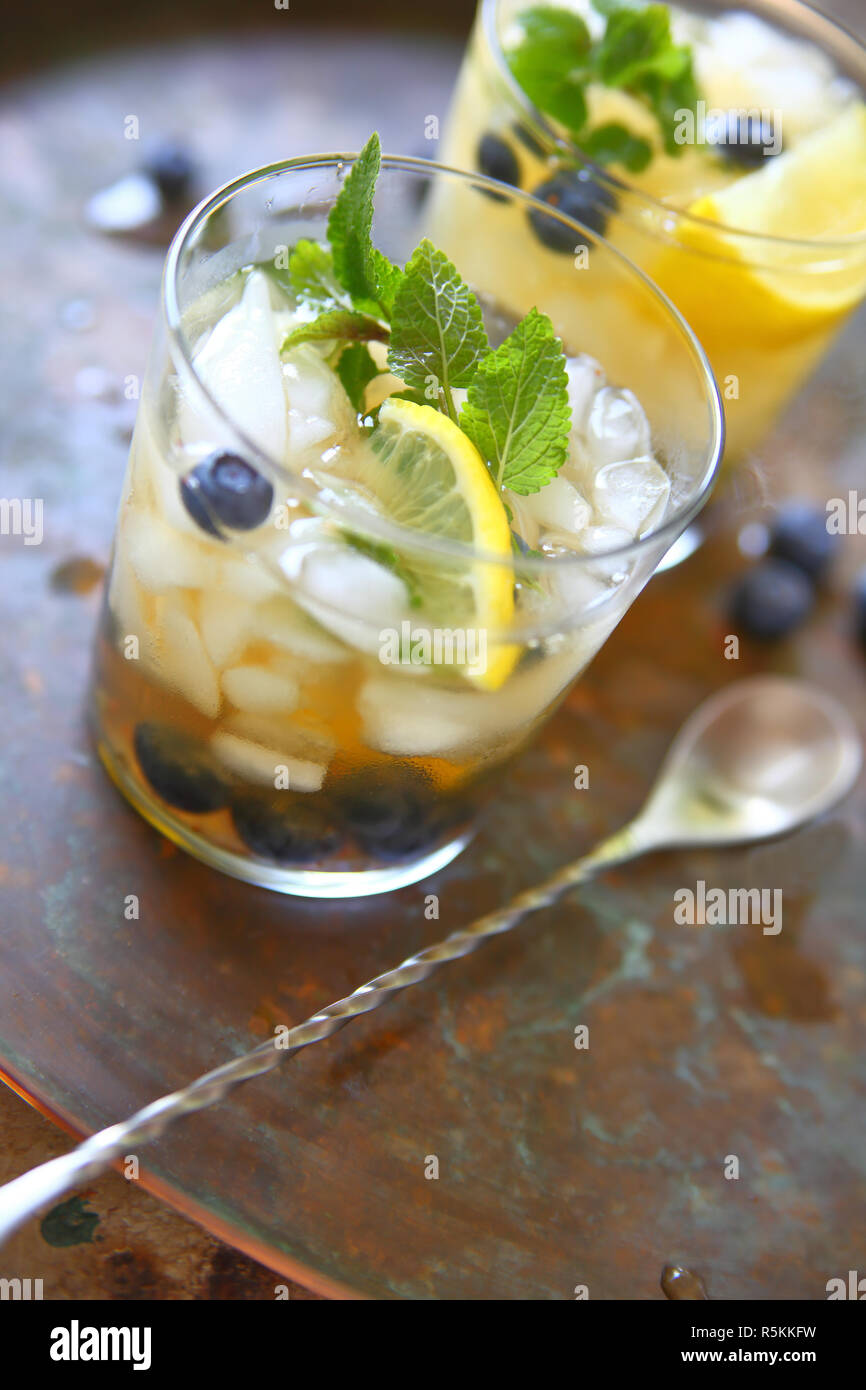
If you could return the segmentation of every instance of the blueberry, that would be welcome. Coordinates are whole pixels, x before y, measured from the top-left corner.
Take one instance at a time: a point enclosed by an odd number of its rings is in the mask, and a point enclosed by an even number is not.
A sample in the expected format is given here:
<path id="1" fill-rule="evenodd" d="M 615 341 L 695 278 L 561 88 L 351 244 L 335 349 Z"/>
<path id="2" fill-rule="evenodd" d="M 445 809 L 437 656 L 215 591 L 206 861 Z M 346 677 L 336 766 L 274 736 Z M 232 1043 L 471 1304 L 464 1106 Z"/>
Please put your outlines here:
<path id="1" fill-rule="evenodd" d="M 140 767 L 151 786 L 164 801 L 185 812 L 199 814 L 215 811 L 224 806 L 227 800 L 227 786 L 210 761 L 204 745 L 167 725 L 141 722 L 135 729 L 133 743 Z"/>
<path id="2" fill-rule="evenodd" d="M 156 184 L 165 199 L 171 201 L 178 199 L 190 191 L 196 170 L 190 153 L 182 146 L 173 141 L 164 141 L 150 148 L 145 161 L 144 171 Z"/>
<path id="3" fill-rule="evenodd" d="M 441 805 L 437 804 L 432 783 L 409 768 L 388 769 L 374 769 L 350 775 L 335 785 L 335 797 L 342 822 L 363 850 L 385 860 L 401 860 L 421 853 L 440 837 L 444 828 Z"/>
<path id="4" fill-rule="evenodd" d="M 218 523 L 235 530 L 249 530 L 258 526 L 268 517 L 273 501 L 273 486 L 243 458 L 227 452 L 216 452 L 189 472 L 180 482 L 181 499 L 190 515 L 206 533 L 223 539 Z"/>
<path id="5" fill-rule="evenodd" d="M 477 164 L 480 172 L 489 178 L 517 187 L 520 182 L 520 171 L 517 157 L 510 145 L 497 135 L 486 133 L 481 138 L 477 152 Z M 489 196 L 500 200 L 505 196 L 490 193 Z"/>
<path id="6" fill-rule="evenodd" d="M 828 532 L 825 512 L 805 502 L 790 502 L 780 509 L 772 526 L 769 549 L 771 554 L 794 565 L 816 582 L 823 576 L 839 546 L 839 537 Z"/>
<path id="7" fill-rule="evenodd" d="M 326 808 L 316 804 L 308 796 L 293 795 L 290 791 L 262 792 L 247 792 L 236 794 L 231 807 L 234 826 L 241 840 L 257 855 L 283 864 L 301 864 L 320 860 L 340 847 L 341 837 L 331 824 Z"/>
<path id="8" fill-rule="evenodd" d="M 561 171 L 537 187 L 533 192 L 533 196 L 568 217 L 575 219 L 599 235 L 605 231 L 609 211 L 615 207 L 615 198 L 608 188 L 596 182 L 588 168 Z M 555 251 L 573 253 L 577 238 L 572 228 L 538 209 L 533 209 L 529 214 L 530 222 L 536 235 L 543 244 Z"/>
<path id="9" fill-rule="evenodd" d="M 812 606 L 814 595 L 813 587 L 803 571 L 785 560 L 772 558 L 762 562 L 750 570 L 741 578 L 732 595 L 731 614 L 735 623 L 749 636 L 765 640 L 775 640 L 788 634 L 806 618 Z"/>
<path id="10" fill-rule="evenodd" d="M 759 117 L 738 115 L 731 112 L 727 117 L 722 132 L 716 138 L 718 152 L 730 161 L 744 166 L 759 167 L 769 158 L 781 151 L 781 142 L 774 149 L 774 128 L 772 122 Z"/>

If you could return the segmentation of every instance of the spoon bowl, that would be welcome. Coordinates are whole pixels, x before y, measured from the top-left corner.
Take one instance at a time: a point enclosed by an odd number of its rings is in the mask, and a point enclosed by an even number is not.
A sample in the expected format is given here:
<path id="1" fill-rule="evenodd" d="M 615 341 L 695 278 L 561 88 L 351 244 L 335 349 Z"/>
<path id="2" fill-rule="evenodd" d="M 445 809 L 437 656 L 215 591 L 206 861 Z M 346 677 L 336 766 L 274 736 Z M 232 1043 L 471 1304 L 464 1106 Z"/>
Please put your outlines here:
<path id="1" fill-rule="evenodd" d="M 862 748 L 858 732 L 846 710 L 826 692 L 802 681 L 779 676 L 759 676 L 739 681 L 705 701 L 684 724 L 668 753 L 644 807 L 631 827 L 645 847 L 715 845 L 764 840 L 789 832 L 832 807 L 850 791 L 862 766 Z"/>

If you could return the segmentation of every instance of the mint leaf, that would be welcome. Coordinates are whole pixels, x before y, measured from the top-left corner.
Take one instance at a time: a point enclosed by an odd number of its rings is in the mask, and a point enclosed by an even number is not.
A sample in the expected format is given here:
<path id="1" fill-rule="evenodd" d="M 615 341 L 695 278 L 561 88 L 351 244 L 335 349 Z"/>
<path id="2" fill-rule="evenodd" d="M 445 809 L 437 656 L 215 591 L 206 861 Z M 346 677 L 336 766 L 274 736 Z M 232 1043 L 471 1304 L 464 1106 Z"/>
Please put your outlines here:
<path id="1" fill-rule="evenodd" d="M 618 123 L 606 123 L 581 136 L 581 149 L 592 159 L 601 164 L 619 163 L 633 172 L 639 172 L 646 168 L 651 160 L 653 151 L 650 142 L 634 135 L 624 126 Z"/>
<path id="2" fill-rule="evenodd" d="M 590 0 L 591 6 L 596 12 L 605 17 L 609 17 L 614 13 L 620 10 L 640 8 L 640 0 Z"/>
<path id="3" fill-rule="evenodd" d="M 327 246 L 309 239 L 301 239 L 295 246 L 290 256 L 287 277 L 287 288 L 298 302 L 319 305 L 339 302 L 342 296 L 336 277 L 332 255 Z"/>
<path id="4" fill-rule="evenodd" d="M 673 43 L 668 6 L 656 3 L 637 7 L 628 0 L 592 0 L 593 7 L 607 19 L 605 32 L 597 42 L 592 42 L 585 22 L 571 11 L 541 6 L 522 11 L 516 18 L 523 31 L 522 40 L 506 55 L 513 76 L 537 108 L 563 125 L 589 156 L 602 163 L 619 162 L 635 173 L 645 168 L 652 156 L 650 143 L 636 136 L 610 138 L 610 125 L 587 131 L 586 88 L 592 81 L 619 88 L 640 100 L 652 111 L 660 127 L 665 150 L 679 156 L 684 148 L 675 141 L 675 111 L 696 108 L 698 97 L 690 47 Z"/>
<path id="5" fill-rule="evenodd" d="M 443 395 L 448 412 L 456 420 L 451 392 L 453 388 L 469 386 L 476 368 L 489 347 L 479 302 L 447 257 L 425 238 L 415 250 L 406 266 L 394 299 L 388 360 L 389 369 L 404 380 L 409 387 L 424 392 L 432 375 Z"/>
<path id="6" fill-rule="evenodd" d="M 534 307 L 498 348 L 483 360 L 468 390 L 468 400 L 460 415 L 460 426 L 488 462 L 498 488 L 506 487 L 521 495 L 531 495 L 555 477 L 566 457 L 571 418 L 564 353 L 549 318 Z"/>
<path id="7" fill-rule="evenodd" d="M 585 22 L 577 15 L 563 8 L 537 7 L 520 12 L 518 21 L 523 31 L 522 41 L 506 56 L 513 76 L 539 110 L 559 121 L 572 132 L 578 132 L 586 122 L 587 112 L 584 88 L 591 75 L 591 38 Z"/>
<path id="8" fill-rule="evenodd" d="M 606 29 L 596 48 L 596 59 L 599 78 L 608 85 L 627 89 L 645 72 L 656 71 L 669 75 L 666 68 L 673 50 L 668 11 L 664 5 L 652 4 L 641 10 L 618 9 L 609 14 Z"/>
<path id="9" fill-rule="evenodd" d="M 393 312 L 393 305 L 397 290 L 403 277 L 403 272 L 400 267 L 394 264 L 374 245 L 371 249 L 371 266 L 372 276 L 376 289 L 376 299 L 390 319 Z"/>
<path id="10" fill-rule="evenodd" d="M 381 154 L 378 134 L 374 132 L 353 164 L 330 213 L 328 221 L 328 239 L 331 247 L 335 275 L 341 286 L 354 298 L 378 302 L 383 308 L 390 307 L 401 272 L 379 251 L 372 246 L 373 196 L 380 168 Z"/>
<path id="11" fill-rule="evenodd" d="M 341 382 L 356 412 L 363 413 L 366 387 L 379 373 L 379 368 L 364 343 L 354 343 L 344 349 L 339 358 L 336 369 Z"/>
<path id="12" fill-rule="evenodd" d="M 334 339 L 361 341 L 375 340 L 384 341 L 388 339 L 388 328 L 380 320 L 356 310 L 338 307 L 328 309 L 311 322 L 302 324 L 291 330 L 282 342 L 281 351 L 285 351 L 303 342 L 310 341 Z"/>
<path id="13" fill-rule="evenodd" d="M 641 85 L 643 94 L 651 106 L 661 129 L 664 147 L 667 153 L 677 157 L 681 155 L 685 146 L 676 142 L 677 113 L 686 109 L 694 111 L 697 106 L 699 92 L 689 59 L 687 67 L 679 78 L 670 81 L 655 74 L 648 74 L 642 81 Z"/>
<path id="14" fill-rule="evenodd" d="M 674 140 L 674 112 L 679 109 L 694 109 L 699 94 L 693 72 L 691 51 L 687 46 L 675 45 L 671 34 L 669 9 L 664 5 L 652 4 L 638 11 L 623 7 L 609 11 L 606 30 L 596 49 L 596 59 L 599 77 L 604 83 L 643 98 L 652 109 L 660 126 L 665 147 L 669 153 L 681 154 L 682 148 Z"/>

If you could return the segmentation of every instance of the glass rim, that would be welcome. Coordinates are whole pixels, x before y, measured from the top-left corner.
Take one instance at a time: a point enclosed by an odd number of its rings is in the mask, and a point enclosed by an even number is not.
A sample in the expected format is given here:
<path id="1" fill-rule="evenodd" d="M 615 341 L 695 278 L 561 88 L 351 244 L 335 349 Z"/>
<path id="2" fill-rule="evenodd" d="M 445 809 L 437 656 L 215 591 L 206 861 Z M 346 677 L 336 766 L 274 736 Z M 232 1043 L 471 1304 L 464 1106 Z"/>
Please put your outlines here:
<path id="1" fill-rule="evenodd" d="M 559 135 L 541 111 L 534 105 L 513 76 L 499 38 L 497 21 L 501 0 L 481 0 L 480 13 L 483 33 L 497 70 L 497 77 L 520 112 L 532 135 L 541 143 L 569 158 L 579 157 L 581 163 L 592 171 L 593 180 L 613 196 L 625 190 L 634 201 L 662 218 L 672 218 L 701 230 L 719 232 L 721 224 L 667 203 L 633 184 L 627 176 L 613 175 L 566 137 Z M 792 250 L 839 253 L 866 247 L 866 231 L 828 238 L 796 238 L 722 225 L 721 229 L 729 238 L 739 240 L 745 246 L 762 244 Z M 805 0 L 760 0 L 762 5 L 779 14 L 801 11 L 815 28 L 834 32 L 856 48 L 866 62 L 866 44 L 840 22 L 826 15 Z"/>
<path id="2" fill-rule="evenodd" d="M 162 277 L 161 304 L 165 317 L 170 356 L 188 372 L 211 409 L 253 457 L 264 462 L 272 476 L 286 482 L 297 496 L 314 501 L 316 514 L 406 551 L 439 557 L 444 561 L 514 567 L 532 576 L 548 572 L 551 563 L 581 569 L 609 559 L 630 561 L 666 539 L 668 548 L 698 514 L 716 482 L 724 450 L 725 420 L 719 389 L 705 351 L 691 326 L 666 294 L 623 253 L 583 224 L 525 193 L 478 174 L 417 157 L 382 154 L 381 167 L 429 177 L 443 175 L 479 189 L 493 191 L 500 200 L 505 196 L 554 218 L 605 249 L 657 301 L 691 355 L 704 389 L 709 422 L 705 469 L 695 480 L 694 493 L 662 523 L 629 543 L 596 552 L 557 557 L 490 554 L 473 545 L 425 534 L 359 507 L 338 506 L 322 501 L 321 488 L 273 457 L 246 434 L 211 393 L 194 368 L 192 347 L 183 328 L 178 286 L 182 253 L 207 220 L 235 196 L 261 182 L 295 170 L 331 168 L 339 172 L 358 158 L 358 151 L 300 156 L 258 167 L 225 183 L 201 200 L 188 214 L 175 233 L 167 251 Z"/>

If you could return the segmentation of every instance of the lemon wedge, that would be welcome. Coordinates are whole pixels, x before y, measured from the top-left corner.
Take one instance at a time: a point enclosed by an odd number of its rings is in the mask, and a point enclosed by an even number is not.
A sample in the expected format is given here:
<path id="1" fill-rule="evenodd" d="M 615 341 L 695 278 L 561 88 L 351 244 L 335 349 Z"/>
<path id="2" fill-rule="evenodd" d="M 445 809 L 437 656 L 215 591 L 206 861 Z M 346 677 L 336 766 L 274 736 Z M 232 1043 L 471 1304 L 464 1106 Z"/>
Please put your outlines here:
<path id="1" fill-rule="evenodd" d="M 473 627 L 486 643 L 486 667 L 483 671 L 466 666 L 461 669 L 466 678 L 484 689 L 496 689 L 505 681 L 519 657 L 519 647 L 492 638 L 507 631 L 514 614 L 514 582 L 511 535 L 506 512 L 487 467 L 476 447 L 451 419 L 433 407 L 391 397 L 382 405 L 376 430 L 370 438 L 368 459 L 359 475 L 393 521 L 424 536 L 457 541 L 492 558 L 486 561 L 479 556 L 469 561 L 428 560 L 408 552 L 404 558 L 418 585 L 427 620 L 438 619 L 450 629 Z"/>
<path id="2" fill-rule="evenodd" d="M 841 239 L 866 234 L 866 103 L 854 103 L 822 129 L 803 138 L 795 147 L 767 160 L 763 167 L 716 192 L 697 199 L 687 211 L 719 227 L 691 224 L 684 233 L 687 244 L 710 255 L 742 262 L 740 292 L 755 295 L 755 313 L 769 311 L 791 315 L 794 329 L 802 316 L 841 314 L 855 305 L 866 291 L 866 242 L 840 251 L 831 245 L 823 256 L 819 248 L 798 246 L 797 242 Z M 742 231 L 767 241 L 736 236 Z"/>

